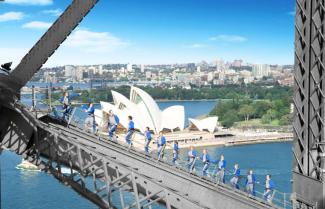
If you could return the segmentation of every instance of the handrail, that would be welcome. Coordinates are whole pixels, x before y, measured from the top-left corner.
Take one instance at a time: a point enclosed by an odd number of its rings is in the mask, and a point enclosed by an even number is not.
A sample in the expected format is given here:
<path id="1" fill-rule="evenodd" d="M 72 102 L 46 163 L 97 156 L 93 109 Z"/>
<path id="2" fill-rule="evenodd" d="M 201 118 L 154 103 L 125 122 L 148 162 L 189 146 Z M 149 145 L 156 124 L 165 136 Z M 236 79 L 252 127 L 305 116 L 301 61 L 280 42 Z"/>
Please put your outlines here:
<path id="1" fill-rule="evenodd" d="M 284 208 L 292 208 L 292 206 L 291 193 L 285 193 L 274 189 L 273 191 L 271 203 L 281 207 Z M 207 176 L 203 178 L 219 184 L 223 184 L 222 182 L 218 181 L 216 181 L 215 171 L 211 172 L 211 167 L 210 167 L 207 172 Z M 183 161 L 185 160 L 179 158 L 176 162 L 175 166 L 179 168 L 185 170 L 189 170 L 185 168 L 189 165 L 187 161 Z M 82 124 L 80 123 L 81 119 L 75 116 L 75 113 L 73 116 L 73 120 L 76 124 L 78 128 L 83 128 L 79 126 Z M 202 168 L 198 169 L 199 168 L 195 167 L 194 175 L 196 175 L 202 177 L 203 170 Z M 172 162 L 172 157 L 174 156 L 166 155 L 165 155 L 162 160 L 167 163 Z M 264 193 L 257 189 L 255 191 L 257 195 L 256 194 L 256 198 L 263 199 Z M 255 182 L 255 186 L 256 186 L 263 189 L 266 187 L 259 182 Z M 230 170 L 226 169 L 225 170 L 225 176 L 228 176 L 233 174 Z M 246 187 L 239 179 L 238 183 L 242 189 Z M 156 153 L 152 151 L 149 155 L 153 158 Z M 134 147 L 132 148 L 138 151 L 142 152 L 144 151 L 138 149 Z M 243 175 L 240 175 L 240 178 L 244 178 L 247 176 Z M 172 147 L 171 144 L 166 144 L 166 146 Z M 121 144 L 121 143 L 116 140 L 117 143 Z M 229 186 L 229 182 L 225 184 Z M 277 198 L 279 197 L 283 197 L 283 199 Z M 288 194 L 291 197 L 287 198 Z M 203 160 L 199 159 L 198 160 L 202 162 L 202 161 Z M 248 194 L 248 196 L 252 197 L 253 198 L 252 196 Z M 105 135 L 104 138 L 108 138 Z M 242 190 L 240 191 L 246 191 L 244 190 L 246 189 Z M 36 109 L 35 107 L 35 111 L 37 111 Z M 213 170 L 217 169 L 213 168 Z"/>
<path id="2" fill-rule="evenodd" d="M 273 192 L 272 199 L 271 197 L 273 204 L 274 204 L 284 208 L 292 208 L 291 195 L 291 193 L 287 193 L 279 191 L 274 189 Z M 188 162 L 181 159 L 178 159 L 177 162 L 181 169 L 185 169 L 187 167 L 188 163 Z M 209 179 L 214 182 L 215 182 L 215 178 L 208 170 L 208 179 Z M 172 162 L 172 156 L 167 155 L 166 154 L 164 158 L 168 159 L 167 160 L 167 164 L 169 162 Z M 257 190 L 255 192 L 259 194 L 260 195 L 256 197 L 263 199 L 264 193 L 261 192 Z M 256 182 L 255 185 L 256 185 L 263 188 L 264 190 L 264 185 L 258 182 Z M 226 169 L 225 175 L 232 175 L 232 172 Z M 203 169 L 201 167 L 199 170 L 196 168 L 194 169 L 202 172 L 200 172 L 201 174 L 203 173 Z M 237 182 L 242 185 L 240 186 L 244 188 L 245 188 L 245 184 L 244 186 L 241 181 Z M 279 199 L 276 194 L 277 194 L 284 198 L 283 199 Z M 198 174 L 198 172 L 196 172 L 196 175 L 203 177 L 202 175 Z M 290 198 L 288 200 L 287 197 L 289 194 Z M 151 156 L 152 156 L 153 152 L 150 152 Z M 243 175 L 241 175 L 241 177 L 246 177 Z M 171 148 L 171 144 L 166 146 L 170 146 Z M 218 181 L 217 183 L 222 183 Z M 203 161 L 199 159 L 201 162 Z"/>

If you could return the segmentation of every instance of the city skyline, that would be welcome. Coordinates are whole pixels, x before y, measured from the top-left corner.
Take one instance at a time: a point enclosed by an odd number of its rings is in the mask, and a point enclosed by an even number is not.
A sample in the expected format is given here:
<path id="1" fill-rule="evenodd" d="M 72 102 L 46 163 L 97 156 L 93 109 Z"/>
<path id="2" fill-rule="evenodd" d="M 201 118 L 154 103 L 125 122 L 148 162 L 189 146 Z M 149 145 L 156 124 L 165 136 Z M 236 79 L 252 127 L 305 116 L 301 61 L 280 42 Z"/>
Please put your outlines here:
<path id="1" fill-rule="evenodd" d="M 227 63 L 219 60 L 214 63 L 208 63 L 204 62 L 197 64 L 191 63 L 175 65 L 143 65 L 121 64 L 93 65 L 68 65 L 51 68 L 44 68 L 34 76 L 33 81 L 49 83 L 90 83 L 91 87 L 95 83 L 99 81 L 101 89 L 107 85 L 113 85 L 118 86 L 130 84 L 144 86 L 156 86 L 167 87 L 178 86 L 186 89 L 190 89 L 194 86 L 208 86 L 215 85 L 222 86 L 230 84 L 244 84 L 257 83 L 269 85 L 280 84 L 278 85 L 292 86 L 293 82 L 292 65 L 274 65 L 260 64 L 248 65 L 241 60 L 236 60 L 231 63 Z"/>
<path id="2" fill-rule="evenodd" d="M 293 64 L 294 12 L 294 1 L 282 1 L 278 0 L 273 2 L 252 0 L 248 1 L 234 0 L 230 3 L 224 0 L 217 1 L 209 0 L 202 4 L 194 0 L 186 1 L 181 0 L 174 2 L 169 0 L 154 3 L 144 0 L 140 2 L 125 1 L 121 2 L 113 0 L 111 1 L 99 1 L 98 5 L 94 10 L 58 50 L 44 67 L 50 67 L 70 64 L 75 65 L 117 63 L 155 64 L 165 64 L 199 62 L 203 60 L 212 61 L 217 57 L 229 61 L 236 59 L 242 59 L 250 63 L 281 64 Z M 47 29 L 63 11 L 69 2 L 55 2 L 51 0 L 7 0 L 6 3 L 0 3 L 0 24 L 3 29 L 0 52 L 0 59 L 1 63 L 13 61 L 15 66 Z"/>

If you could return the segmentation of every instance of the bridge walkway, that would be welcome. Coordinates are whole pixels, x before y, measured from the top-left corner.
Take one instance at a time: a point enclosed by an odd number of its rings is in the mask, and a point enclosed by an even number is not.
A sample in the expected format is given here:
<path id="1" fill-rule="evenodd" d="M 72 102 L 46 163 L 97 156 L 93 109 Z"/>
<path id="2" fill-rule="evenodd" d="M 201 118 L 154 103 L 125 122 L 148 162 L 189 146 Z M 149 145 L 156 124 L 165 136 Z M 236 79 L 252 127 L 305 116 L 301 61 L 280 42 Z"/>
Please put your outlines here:
<path id="1" fill-rule="evenodd" d="M 147 159 L 154 162 L 154 166 L 157 166 L 161 168 L 165 166 L 167 166 L 169 170 L 170 169 L 175 172 L 179 172 L 181 171 L 185 173 L 189 178 L 205 182 L 214 187 L 222 187 L 228 190 L 234 191 L 234 192 L 238 193 L 238 191 L 241 195 L 245 195 L 246 197 L 254 199 L 258 201 L 262 201 L 263 202 L 260 198 L 252 197 L 248 197 L 248 195 L 242 191 L 234 190 L 231 186 L 227 185 L 220 183 L 219 182 L 217 186 L 215 181 L 213 181 L 212 182 L 210 178 L 204 178 L 197 175 L 189 174 L 186 169 L 169 164 L 166 162 L 159 162 L 157 161 L 157 157 L 154 155 L 149 156 L 142 152 L 140 152 L 136 150 L 129 150 L 128 147 L 120 145 L 113 141 L 108 141 L 107 139 L 101 138 L 99 140 L 97 139 L 96 138 L 94 142 L 92 138 L 92 143 L 94 143 L 101 146 L 113 146 L 119 149 L 123 150 L 129 154 L 132 154 L 132 156 L 136 156 Z M 70 127 L 69 129 L 53 124 L 49 125 L 63 131 L 64 129 L 65 134 L 67 133 L 71 134 L 71 136 L 75 135 L 76 130 L 78 132 L 81 130 L 75 127 Z M 84 137 L 88 139 L 86 140 L 90 140 L 87 138 L 89 137 L 93 138 L 95 136 L 89 133 L 81 133 L 83 134 L 78 134 L 79 137 Z M 282 200 L 279 200 L 277 205 L 285 205 L 286 207 L 290 205 L 290 203 L 288 200 L 284 200 L 285 204 Z"/>

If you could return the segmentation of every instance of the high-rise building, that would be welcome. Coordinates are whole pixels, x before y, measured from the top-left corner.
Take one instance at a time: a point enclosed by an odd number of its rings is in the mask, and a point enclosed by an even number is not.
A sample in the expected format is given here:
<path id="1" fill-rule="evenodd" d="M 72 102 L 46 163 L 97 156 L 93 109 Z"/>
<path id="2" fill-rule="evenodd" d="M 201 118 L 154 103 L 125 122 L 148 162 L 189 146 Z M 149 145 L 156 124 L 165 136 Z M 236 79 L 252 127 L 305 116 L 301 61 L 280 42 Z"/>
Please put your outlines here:
<path id="1" fill-rule="evenodd" d="M 260 78 L 264 77 L 265 76 L 269 76 L 270 72 L 270 66 L 266 64 L 255 64 L 254 63 L 252 72 L 254 77 L 259 79 Z"/>
<path id="2" fill-rule="evenodd" d="M 46 71 L 45 73 L 44 71 L 44 81 L 47 83 L 56 83 L 57 81 L 57 79 L 55 75 L 56 75 L 55 72 Z"/>
<path id="3" fill-rule="evenodd" d="M 103 73 L 103 65 L 99 65 L 98 67 L 98 71 L 99 75 L 102 75 Z"/>
<path id="4" fill-rule="evenodd" d="M 144 64 L 141 64 L 140 69 L 141 69 L 141 73 L 144 73 L 145 69 L 145 68 Z"/>
<path id="5" fill-rule="evenodd" d="M 146 78 L 149 79 L 152 77 L 152 73 L 149 71 L 147 71 L 146 74 Z"/>
<path id="6" fill-rule="evenodd" d="M 133 72 L 132 65 L 133 64 L 128 63 L 127 66 L 127 71 L 129 72 Z"/>
<path id="7" fill-rule="evenodd" d="M 200 73 L 201 71 L 201 66 L 197 66 L 197 72 Z"/>
<path id="8" fill-rule="evenodd" d="M 83 80 L 84 76 L 85 68 L 84 66 L 78 66 L 75 71 L 74 80 L 79 81 Z"/>
<path id="9" fill-rule="evenodd" d="M 234 60 L 232 64 L 233 68 L 234 67 L 240 68 L 242 66 L 243 60 Z"/>
<path id="10" fill-rule="evenodd" d="M 217 71 L 220 72 L 223 70 L 224 70 L 225 66 L 224 60 L 223 59 L 219 59 L 217 58 L 213 63 L 213 64 L 216 68 Z"/>
<path id="11" fill-rule="evenodd" d="M 75 72 L 75 67 L 70 65 L 66 65 L 64 69 L 65 78 L 66 77 L 70 77 L 74 75 L 75 74 L 74 70 Z"/>

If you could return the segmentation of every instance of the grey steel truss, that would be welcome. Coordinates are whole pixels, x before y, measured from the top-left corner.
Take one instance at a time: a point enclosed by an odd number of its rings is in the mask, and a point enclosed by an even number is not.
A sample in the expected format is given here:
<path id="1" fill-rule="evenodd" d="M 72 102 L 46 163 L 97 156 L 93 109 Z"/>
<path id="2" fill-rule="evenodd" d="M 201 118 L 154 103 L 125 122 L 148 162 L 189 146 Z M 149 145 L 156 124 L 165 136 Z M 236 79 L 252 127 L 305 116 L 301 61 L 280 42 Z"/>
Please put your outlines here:
<path id="1" fill-rule="evenodd" d="M 71 4 L 29 52 L 15 69 L 10 72 L 0 70 L 0 145 L 22 155 L 31 162 L 53 174 L 56 178 L 70 186 L 82 195 L 103 208 L 136 208 L 151 207 L 155 202 L 165 204 L 167 208 L 220 208 L 225 209 L 239 208 L 243 209 L 260 208 L 275 208 L 274 204 L 270 205 L 256 198 L 248 197 L 245 193 L 233 189 L 223 184 L 219 185 L 164 163 L 160 163 L 147 156 L 114 143 L 101 141 L 94 136 L 73 128 L 65 128 L 60 122 L 47 117 L 39 119 L 19 102 L 19 91 L 41 67 L 99 0 L 74 0 Z M 294 121 L 295 143 L 294 190 L 296 194 L 296 208 L 324 208 L 323 180 L 324 158 L 323 150 L 324 140 L 324 84 L 323 80 L 324 76 L 323 56 L 324 46 L 324 0 L 297 0 L 296 29 L 295 77 L 296 85 L 294 99 L 296 115 Z M 70 168 L 70 174 L 65 174 L 61 172 L 62 165 Z M 116 193 L 120 199 L 120 204 L 113 203 L 112 198 Z M 132 195 L 131 201 L 124 198 L 128 195 Z"/>
<path id="2" fill-rule="evenodd" d="M 296 194 L 296 208 L 325 208 L 324 193 L 324 159 L 325 155 L 324 126 L 324 121 L 325 117 L 324 112 L 325 105 L 324 101 L 325 91 L 325 68 L 324 64 L 325 36 L 325 30 L 324 22 L 325 8 L 324 0 L 296 0 L 296 14 L 295 37 L 295 88 L 293 100 L 295 107 L 295 112 L 293 125 L 294 133 L 294 171 L 293 176 L 294 182 L 293 189 Z"/>
<path id="3" fill-rule="evenodd" d="M 20 90 L 32 77 L 42 66 L 55 51 L 69 35 L 88 13 L 94 6 L 99 0 L 74 0 L 41 38 L 30 50 L 23 58 L 16 68 L 9 73 L 10 82 L 12 83 L 11 88 L 15 91 Z"/>
<path id="4" fill-rule="evenodd" d="M 257 198 L 250 197 L 245 193 L 222 184 L 217 185 L 209 180 L 190 174 L 183 170 L 157 160 L 151 157 L 111 141 L 101 140 L 93 135 L 71 126 L 67 128 L 48 116 L 38 119 L 33 116 L 24 106 L 16 103 L 16 110 L 25 115 L 30 125 L 22 129 L 16 130 L 17 122 L 7 126 L 3 133 L 1 145 L 23 155 L 26 159 L 52 174 L 59 180 L 70 186 L 79 193 L 102 208 L 148 208 L 155 203 L 163 204 L 168 208 L 185 208 L 190 209 L 207 208 L 228 209 L 239 208 L 243 209 L 278 208 Z M 69 168 L 71 173 L 65 174 L 61 172 L 62 165 Z M 112 202 L 112 198 L 115 194 L 120 198 L 119 202 Z M 12 113 L 7 108 L 3 108 L 3 114 Z M 131 200 L 126 201 L 125 196 L 132 196 Z M 26 140 L 25 133 L 29 133 L 29 140 Z M 31 132 L 24 131 L 29 128 Z"/>

